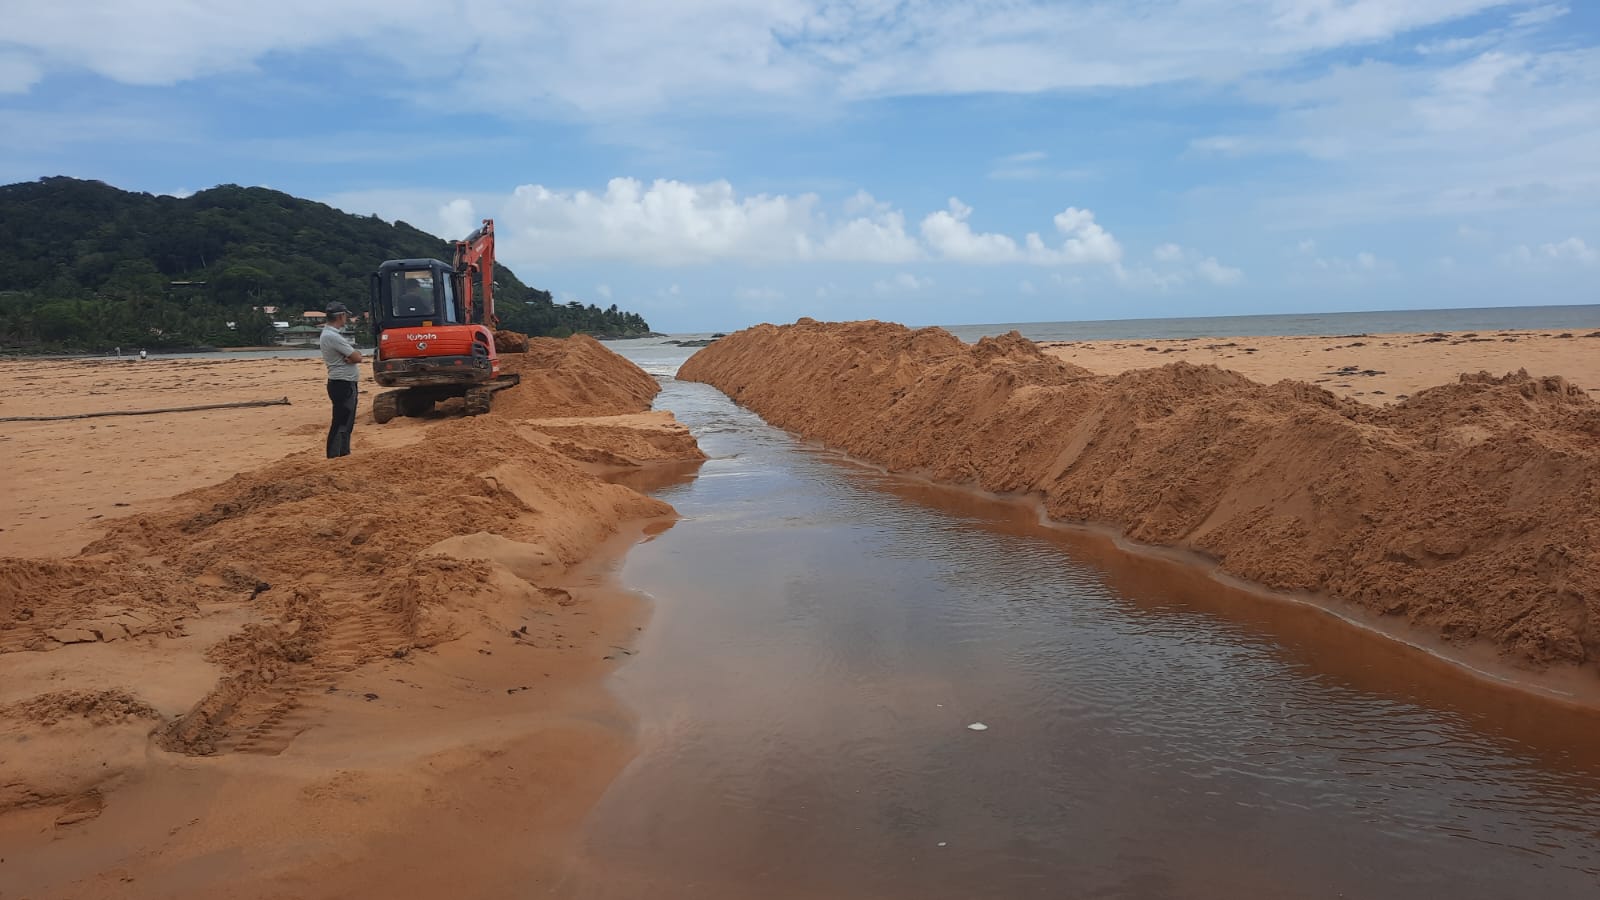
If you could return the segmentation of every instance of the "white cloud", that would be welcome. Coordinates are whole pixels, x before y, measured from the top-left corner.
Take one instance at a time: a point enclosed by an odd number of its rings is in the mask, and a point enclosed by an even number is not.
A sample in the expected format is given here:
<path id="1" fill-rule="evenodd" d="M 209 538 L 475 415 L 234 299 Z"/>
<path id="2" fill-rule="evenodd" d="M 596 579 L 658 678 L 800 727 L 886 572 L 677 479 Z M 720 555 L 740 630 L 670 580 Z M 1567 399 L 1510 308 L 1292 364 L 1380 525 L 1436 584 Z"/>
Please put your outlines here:
<path id="1" fill-rule="evenodd" d="M 915 238 L 906 233 L 904 214 L 871 200 L 871 196 L 861 192 L 852 200 L 856 211 L 865 211 L 870 214 L 851 219 L 822 238 L 816 247 L 816 255 L 821 258 L 840 261 L 883 262 L 906 262 L 921 258 L 923 253 Z M 864 208 L 860 204 L 863 197 L 870 205 Z"/>
<path id="2" fill-rule="evenodd" d="M 1307 255 L 1315 253 L 1317 246 L 1315 239 L 1303 239 L 1297 243 L 1297 251 L 1303 255 Z"/>
<path id="3" fill-rule="evenodd" d="M 786 260 L 809 255 L 814 195 L 739 197 L 727 181 L 696 184 L 660 179 L 647 186 L 634 178 L 614 178 L 602 193 L 552 190 L 541 185 L 518 186 L 501 211 L 501 240 L 512 245 L 516 256 L 541 262 L 577 259 L 626 259 L 660 265 L 682 265 L 722 259 Z"/>
<path id="4" fill-rule="evenodd" d="M 996 159 L 985 177 L 990 179 L 1016 181 L 1053 179 L 1058 180 L 1087 178 L 1092 174 L 1089 170 L 1080 168 L 1061 168 L 1047 164 L 1048 154 L 1043 151 L 1028 151 L 1009 155 Z"/>
<path id="5" fill-rule="evenodd" d="M 1480 50 L 1494 43 L 1498 39 L 1496 34 L 1484 34 L 1465 37 L 1458 37 L 1433 41 L 1417 45 L 1416 50 L 1422 56 L 1453 55 Z"/>
<path id="6" fill-rule="evenodd" d="M 470 200 L 463 198 L 455 198 L 443 205 L 439 210 L 438 219 L 444 230 L 444 234 L 459 239 L 463 239 L 477 228 L 479 223 L 475 216 L 474 206 Z"/>
<path id="7" fill-rule="evenodd" d="M 595 286 L 596 294 L 602 298 L 608 300 L 612 298 L 613 294 L 611 287 L 607 284 L 602 283 Z"/>
<path id="8" fill-rule="evenodd" d="M 1516 25 L 1527 26 L 1535 26 L 1554 21 L 1567 15 L 1571 11 L 1565 4 L 1555 3 L 1546 3 L 1512 15 L 1512 20 Z"/>
<path id="9" fill-rule="evenodd" d="M 1252 216 L 1275 227 L 1308 227 L 1433 216 L 1457 217 L 1519 209 L 1600 205 L 1600 47 L 1565 42 L 1543 51 L 1509 32 L 1470 56 L 1415 65 L 1371 60 L 1352 65 L 1336 65 L 1308 76 L 1250 79 L 1238 88 L 1238 98 L 1269 112 L 1254 130 L 1192 140 L 1190 151 L 1232 155 L 1264 154 L 1308 161 L 1313 173 L 1266 192 Z"/>
<path id="10" fill-rule="evenodd" d="M 1236 284 L 1243 280 L 1244 274 L 1241 269 L 1220 263 L 1216 258 L 1169 241 L 1157 246 L 1151 253 L 1159 266 L 1153 267 L 1117 268 L 1118 280 L 1126 286 L 1155 288 L 1163 290 L 1187 283 L 1192 278 L 1198 278 L 1213 285 L 1224 286 Z M 1301 248 L 1304 253 L 1309 242 L 1301 241 Z"/>
<path id="11" fill-rule="evenodd" d="M 722 260 L 773 262 L 808 260 L 895 263 L 917 260 L 925 254 L 916 239 L 906 232 L 904 214 L 861 193 L 846 206 L 862 214 L 839 222 L 824 215 L 817 195 L 742 195 L 724 180 L 697 184 L 659 179 L 649 184 L 630 178 L 615 178 L 601 192 L 558 190 L 535 184 L 518 187 L 509 198 L 501 198 L 497 224 L 506 255 L 539 264 L 574 259 L 615 259 L 665 266 L 699 264 Z"/>
<path id="12" fill-rule="evenodd" d="M 1089 210 L 1070 207 L 1055 216 L 1053 222 L 1061 239 L 1060 246 L 1050 247 L 1038 233 L 1027 233 L 1021 243 L 1006 234 L 974 232 L 968 221 L 973 209 L 956 198 L 951 198 L 946 209 L 928 215 L 921 223 L 922 237 L 937 256 L 946 260 L 977 264 L 1022 263 L 1049 265 L 1096 263 L 1113 264 L 1121 258 L 1122 250 L 1115 238 L 1095 221 L 1094 214 Z"/>
<path id="13" fill-rule="evenodd" d="M 1369 251 L 1360 251 L 1350 257 L 1319 256 L 1309 262 L 1319 274 L 1345 277 L 1354 280 L 1362 280 L 1381 273 L 1391 273 L 1395 267 L 1393 262 L 1379 257 Z"/>
<path id="14" fill-rule="evenodd" d="M 1241 269 L 1220 264 L 1215 257 L 1206 257 L 1196 264 L 1196 270 L 1201 277 L 1216 285 L 1231 285 L 1240 282 L 1243 278 L 1243 273 Z"/>
<path id="15" fill-rule="evenodd" d="M 1583 239 L 1574 236 L 1556 243 L 1547 243 L 1531 248 L 1527 245 L 1520 245 L 1512 250 L 1508 257 L 1511 261 L 1524 264 L 1549 263 L 1575 263 L 1583 265 L 1593 264 L 1600 260 L 1600 250 L 1589 247 Z"/>
<path id="16" fill-rule="evenodd" d="M 1054 217 L 1053 221 L 1058 231 L 1066 238 L 1056 256 L 1057 261 L 1069 263 L 1114 263 L 1121 259 L 1122 250 L 1115 238 L 1094 220 L 1094 214 L 1089 210 L 1070 207 Z"/>
<path id="17" fill-rule="evenodd" d="M 1037 293 L 1037 288 L 1031 280 L 1022 280 L 1018 286 L 1019 292 L 1025 295 L 1033 295 Z"/>
<path id="18" fill-rule="evenodd" d="M 1113 270 L 1117 281 L 1125 287 L 1137 289 L 1151 289 L 1163 291 L 1180 286 L 1188 280 L 1185 273 L 1177 271 L 1161 271 L 1148 267 L 1136 267 L 1130 268 L 1117 264 Z"/>
<path id="19" fill-rule="evenodd" d="M 815 0 L 697 0 L 693 3 L 643 4 L 626 0 L 546 0 L 533 11 L 521 0 L 484 0 L 462 7 L 441 30 L 438 4 L 423 0 L 279 0 L 274 4 L 221 0 L 201 4 L 186 0 L 81 0 L 77 2 L 13 4 L 6 14 L 6 41 L 35 55 L 46 70 L 86 70 L 129 84 L 164 85 L 220 73 L 252 70 L 266 59 L 317 50 L 380 65 L 388 84 L 409 83 L 446 101 L 514 117 L 537 111 L 596 117 L 699 105 L 712 109 L 764 98 L 839 98 L 1150 85 L 1190 80 L 1223 81 L 1256 72 L 1279 71 L 1299 59 L 1337 48 L 1373 43 L 1491 9 L 1506 0 L 1431 0 L 1398 4 L 1389 0 L 1263 0 L 1223 6 L 1212 0 L 1164 0 L 1143 4 L 1025 0 L 994 5 L 938 0 L 909 4 Z M 537 77 L 530 77 L 529 60 L 538 60 Z"/>
<path id="20" fill-rule="evenodd" d="M 890 278 L 877 280 L 873 285 L 873 290 L 880 294 L 915 292 L 931 287 L 935 283 L 932 279 L 919 277 L 910 273 L 900 272 Z"/>
<path id="21" fill-rule="evenodd" d="M 960 262 L 977 263 L 999 263 L 1020 261 L 1022 254 L 1016 241 L 1008 235 L 974 232 L 968 222 L 972 209 L 956 198 L 950 198 L 948 209 L 929 214 L 921 223 L 921 235 L 940 257 Z"/>
<path id="22" fill-rule="evenodd" d="M 957 199 L 921 221 L 920 237 L 907 232 L 905 213 L 860 192 L 842 204 L 847 216 L 832 216 L 816 194 L 740 195 L 727 180 L 698 184 L 663 179 L 647 184 L 633 178 L 614 178 L 600 191 L 522 185 L 508 196 L 478 195 L 459 197 L 414 190 L 352 192 L 327 198 L 329 203 L 347 211 L 402 220 L 446 238 L 464 234 L 481 214 L 496 218 L 502 259 L 537 266 L 573 260 L 622 260 L 656 266 L 696 265 L 721 261 L 905 263 L 932 259 L 976 264 L 999 263 L 1063 265 L 1117 262 L 1123 249 L 1089 210 L 1069 207 L 1052 219 L 1058 236 L 1054 245 L 1032 232 L 1019 241 L 1007 234 L 974 232 L 968 222 L 973 210 Z"/>

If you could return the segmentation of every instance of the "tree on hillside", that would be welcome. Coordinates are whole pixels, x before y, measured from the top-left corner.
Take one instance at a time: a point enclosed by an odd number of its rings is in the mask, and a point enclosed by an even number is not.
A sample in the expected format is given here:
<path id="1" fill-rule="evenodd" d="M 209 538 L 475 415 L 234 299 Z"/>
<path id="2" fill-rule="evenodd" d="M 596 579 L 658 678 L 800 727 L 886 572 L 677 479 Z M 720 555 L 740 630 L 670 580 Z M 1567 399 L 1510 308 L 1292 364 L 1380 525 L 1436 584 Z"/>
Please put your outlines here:
<path id="1" fill-rule="evenodd" d="M 353 216 L 328 206 L 266 189 L 223 185 L 183 198 L 128 192 L 98 182 L 56 177 L 0 187 L 0 263 L 9 279 L 0 289 L 0 347 L 108 349 L 114 345 L 161 347 L 251 345 L 273 338 L 269 319 L 255 308 L 275 305 L 293 313 L 340 301 L 358 311 L 366 311 L 369 277 L 382 260 L 397 258 L 450 258 L 452 245 L 400 221 L 392 225 L 374 216 Z M 576 303 L 555 305 L 549 293 L 526 286 L 508 268 L 495 266 L 497 308 L 505 325 L 533 335 L 584 332 L 612 336 L 647 333 L 648 325 L 638 315 Z"/>

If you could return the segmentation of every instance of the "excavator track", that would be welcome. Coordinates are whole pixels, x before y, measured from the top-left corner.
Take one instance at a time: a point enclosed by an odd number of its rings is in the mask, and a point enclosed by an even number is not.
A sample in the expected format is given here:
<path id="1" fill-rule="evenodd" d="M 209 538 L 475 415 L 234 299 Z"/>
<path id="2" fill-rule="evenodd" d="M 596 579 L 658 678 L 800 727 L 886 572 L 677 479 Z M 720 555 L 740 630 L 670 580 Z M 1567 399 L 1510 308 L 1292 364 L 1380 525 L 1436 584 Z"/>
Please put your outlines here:
<path id="1" fill-rule="evenodd" d="M 388 391 L 377 394 L 374 398 L 372 404 L 372 409 L 374 420 L 377 424 L 385 424 L 400 414 L 400 396 L 405 391 Z"/>
<path id="2" fill-rule="evenodd" d="M 464 411 L 466 415 L 473 416 L 489 413 L 492 403 L 493 391 L 486 388 L 475 388 L 466 392 L 464 396 Z"/>

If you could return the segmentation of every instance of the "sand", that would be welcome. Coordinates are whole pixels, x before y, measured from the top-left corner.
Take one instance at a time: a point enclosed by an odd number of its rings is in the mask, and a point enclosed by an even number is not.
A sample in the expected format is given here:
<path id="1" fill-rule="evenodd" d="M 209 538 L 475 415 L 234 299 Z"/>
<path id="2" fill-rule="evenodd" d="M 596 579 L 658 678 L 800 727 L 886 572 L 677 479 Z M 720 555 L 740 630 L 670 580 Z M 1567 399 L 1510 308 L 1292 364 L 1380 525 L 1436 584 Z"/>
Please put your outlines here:
<path id="1" fill-rule="evenodd" d="M 1377 405 L 1395 403 L 1424 389 L 1455 380 L 1459 374 L 1484 371 L 1499 374 L 1525 369 L 1537 373 L 1559 373 L 1600 399 L 1600 330 L 1556 331 L 1439 332 L 1427 334 L 1367 334 L 1335 336 L 1232 337 L 1128 341 L 1043 342 L 1039 345 L 1049 354 L 1100 374 L 1115 374 L 1181 360 L 1195 364 L 1213 364 L 1266 384 L 1288 379 L 1310 382 L 1335 394 Z"/>
<path id="2" fill-rule="evenodd" d="M 672 509 L 610 479 L 612 473 L 703 459 L 691 436 L 667 415 L 647 412 L 656 382 L 591 339 L 532 340 L 529 353 L 507 358 L 528 382 L 499 396 L 490 416 L 460 419 L 445 404 L 430 417 L 373 426 L 364 401 L 350 458 L 320 458 L 326 406 L 315 361 L 10 362 L 0 374 L 12 395 L 0 416 L 162 406 L 289 395 L 292 407 L 1 426 L 8 449 L 26 449 L 30 476 L 8 486 L 0 591 L 0 881 L 7 897 L 203 897 L 227 883 L 230 897 L 510 895 L 556 884 L 578 821 L 629 756 L 631 722 L 602 686 L 644 621 L 641 604 L 612 585 L 607 568 L 643 530 L 670 526 Z M 54 388 L 48 400 L 33 392 L 42 374 Z M 116 438 L 90 440 L 110 422 Z"/>
<path id="3" fill-rule="evenodd" d="M 1508 663 L 1532 669 L 1571 667 L 1600 672 L 1600 403 L 1552 371 L 1468 376 L 1381 407 L 1355 402 L 1303 381 L 1262 384 L 1233 371 L 1183 361 L 1106 376 L 1051 356 L 1015 333 L 966 345 L 946 332 L 874 322 L 823 324 L 804 319 L 792 326 L 759 326 L 724 338 L 688 360 L 678 377 L 709 382 L 774 424 L 888 467 L 1001 493 L 1036 495 L 1051 519 L 1107 526 L 1135 541 L 1203 553 L 1224 572 L 1271 589 L 1308 594 L 1420 627 L 1456 644 L 1494 647 Z"/>

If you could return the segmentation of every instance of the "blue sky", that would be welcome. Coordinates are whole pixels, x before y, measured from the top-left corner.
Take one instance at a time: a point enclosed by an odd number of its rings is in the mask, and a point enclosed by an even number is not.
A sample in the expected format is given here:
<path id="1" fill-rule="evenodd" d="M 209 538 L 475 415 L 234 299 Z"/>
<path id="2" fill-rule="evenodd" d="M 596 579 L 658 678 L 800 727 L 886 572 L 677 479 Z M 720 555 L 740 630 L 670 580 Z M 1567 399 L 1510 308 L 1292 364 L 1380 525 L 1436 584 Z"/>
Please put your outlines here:
<path id="1" fill-rule="evenodd" d="M 798 318 L 887 318 L 917 324 L 1600 302 L 1600 2 L 1529 0 L 1129 0 L 1115 3 L 1012 0 L 687 0 L 683 2 L 358 0 L 283 0 L 270 4 L 176 0 L 0 1 L 0 183 L 64 173 L 149 192 L 184 193 L 220 183 L 259 184 L 457 237 L 486 215 L 496 217 L 502 262 L 561 297 L 634 308 L 662 330 L 712 330 Z"/>

